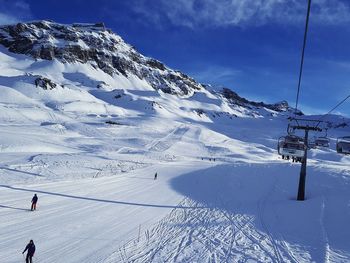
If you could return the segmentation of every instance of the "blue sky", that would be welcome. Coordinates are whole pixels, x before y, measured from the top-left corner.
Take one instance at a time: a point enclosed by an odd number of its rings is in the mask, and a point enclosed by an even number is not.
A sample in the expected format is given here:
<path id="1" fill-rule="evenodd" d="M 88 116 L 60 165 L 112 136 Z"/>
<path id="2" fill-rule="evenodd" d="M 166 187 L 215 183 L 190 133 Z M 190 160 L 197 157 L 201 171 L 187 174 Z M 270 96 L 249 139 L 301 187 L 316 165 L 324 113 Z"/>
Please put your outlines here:
<path id="1" fill-rule="evenodd" d="M 0 24 L 41 19 L 49 19 L 62 23 L 85 22 L 96 22 L 103 21 L 106 25 L 145 55 L 156 58 L 172 68 L 181 70 L 201 82 L 228 87 L 249 99 L 270 102 L 286 100 L 294 107 L 295 101 L 307 0 L 131 0 L 101 0 L 97 1 L 81 0 L 0 0 Z M 300 110 L 309 113 L 325 113 L 350 93 L 350 0 L 312 0 L 308 40 L 305 57 L 305 64 L 300 96 Z M 350 101 L 337 110 L 346 115 L 350 115 Z"/>

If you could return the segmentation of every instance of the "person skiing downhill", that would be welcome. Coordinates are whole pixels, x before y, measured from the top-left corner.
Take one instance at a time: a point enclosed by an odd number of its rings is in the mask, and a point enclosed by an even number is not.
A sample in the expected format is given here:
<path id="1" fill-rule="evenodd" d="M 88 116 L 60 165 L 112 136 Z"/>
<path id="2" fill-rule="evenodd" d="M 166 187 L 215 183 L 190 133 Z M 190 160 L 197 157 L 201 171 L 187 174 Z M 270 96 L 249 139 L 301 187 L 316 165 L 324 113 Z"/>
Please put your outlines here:
<path id="1" fill-rule="evenodd" d="M 157 178 L 157 171 L 154 176 L 154 180 L 158 179 Z"/>
<path id="2" fill-rule="evenodd" d="M 32 202 L 31 209 L 31 211 L 36 210 L 36 204 L 38 200 L 38 198 L 36 194 L 34 194 L 34 195 L 31 202 Z"/>
<path id="3" fill-rule="evenodd" d="M 32 263 L 32 257 L 34 256 L 35 250 L 35 245 L 33 241 L 34 240 L 30 240 L 30 241 L 27 245 L 22 253 L 23 254 L 27 251 L 26 259 L 26 263 Z"/>

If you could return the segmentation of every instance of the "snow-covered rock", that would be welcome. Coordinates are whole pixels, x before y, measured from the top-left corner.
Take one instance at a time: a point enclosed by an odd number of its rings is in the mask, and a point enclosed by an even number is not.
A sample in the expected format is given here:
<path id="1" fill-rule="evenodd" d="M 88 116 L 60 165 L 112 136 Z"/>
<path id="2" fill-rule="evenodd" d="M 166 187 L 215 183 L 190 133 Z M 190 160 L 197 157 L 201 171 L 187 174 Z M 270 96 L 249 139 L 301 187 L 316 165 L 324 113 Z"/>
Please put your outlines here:
<path id="1" fill-rule="evenodd" d="M 0 44 L 4 45 L 11 52 L 28 55 L 36 59 L 51 60 L 56 59 L 65 64 L 81 63 L 90 65 L 101 70 L 110 75 L 121 75 L 127 78 L 136 77 L 147 82 L 152 87 L 156 90 L 160 90 L 165 93 L 174 94 L 184 97 L 188 97 L 193 96 L 195 92 L 202 92 L 206 87 L 180 71 L 172 70 L 159 61 L 152 58 L 145 57 L 139 53 L 132 47 L 123 41 L 121 37 L 117 35 L 105 27 L 104 23 L 88 24 L 78 24 L 66 25 L 55 23 L 51 21 L 37 21 L 28 23 L 20 23 L 13 25 L 0 26 Z M 224 88 L 220 92 L 225 99 L 231 104 L 246 107 L 265 107 L 272 110 L 280 112 L 290 109 L 287 102 L 283 102 L 278 104 L 269 104 L 253 102 L 241 97 L 230 89 Z"/>
<path id="2" fill-rule="evenodd" d="M 59 24 L 49 21 L 39 21 L 27 23 L 19 23 L 15 25 L 6 25 L 0 27 L 0 43 L 6 47 L 12 52 L 29 55 L 36 59 L 41 59 L 50 60 L 57 59 L 64 63 L 88 63 L 97 68 L 99 68 L 110 75 L 119 74 L 126 76 L 133 75 L 145 80 L 155 89 L 160 89 L 164 92 L 181 95 L 191 95 L 196 90 L 203 89 L 202 85 L 196 82 L 188 76 L 178 71 L 171 70 L 162 63 L 154 59 L 146 57 L 137 52 L 134 48 L 127 44 L 117 35 L 110 30 L 105 28 L 104 23 L 88 24 L 77 24 L 67 25 Z"/>

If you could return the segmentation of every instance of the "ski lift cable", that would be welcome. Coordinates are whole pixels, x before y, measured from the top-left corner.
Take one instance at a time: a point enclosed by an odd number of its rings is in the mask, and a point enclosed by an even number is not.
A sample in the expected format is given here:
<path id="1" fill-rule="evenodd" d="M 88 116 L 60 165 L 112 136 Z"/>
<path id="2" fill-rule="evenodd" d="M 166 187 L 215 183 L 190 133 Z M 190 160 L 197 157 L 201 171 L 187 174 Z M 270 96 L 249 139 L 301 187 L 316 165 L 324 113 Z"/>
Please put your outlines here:
<path id="1" fill-rule="evenodd" d="M 349 95 L 346 97 L 334 107 L 326 114 L 322 117 L 325 117 L 327 115 L 328 115 L 341 105 L 348 99 L 350 98 L 350 95 Z"/>
<path id="2" fill-rule="evenodd" d="M 323 119 L 331 113 L 340 106 L 348 99 L 350 98 L 350 95 L 349 95 L 346 97 L 335 106 L 328 112 L 321 117 L 316 127 L 319 127 L 317 126 L 321 123 L 322 119 Z"/>
<path id="3" fill-rule="evenodd" d="M 301 57 L 300 67 L 298 83 L 297 90 L 296 102 L 295 106 L 295 110 L 294 114 L 296 115 L 298 109 L 298 105 L 300 94 L 300 90 L 302 77 L 304 60 L 305 50 L 307 37 L 309 20 L 311 7 L 311 0 L 308 0 L 308 4 L 307 11 L 305 26 L 304 35 L 302 52 Z M 316 128 L 317 128 L 324 118 L 332 112 L 342 104 L 349 98 L 350 98 L 350 95 L 347 96 L 347 97 L 340 102 L 327 113 L 323 115 L 316 126 Z"/>
<path id="4" fill-rule="evenodd" d="M 304 34 L 303 46 L 302 50 L 300 66 L 299 77 L 297 91 L 296 103 L 295 108 L 295 114 L 296 114 L 298 109 L 298 105 L 300 90 L 302 75 L 304 60 L 305 49 L 307 36 L 309 19 L 310 13 L 311 4 L 311 0 L 308 0 L 308 5 L 306 19 Z"/>

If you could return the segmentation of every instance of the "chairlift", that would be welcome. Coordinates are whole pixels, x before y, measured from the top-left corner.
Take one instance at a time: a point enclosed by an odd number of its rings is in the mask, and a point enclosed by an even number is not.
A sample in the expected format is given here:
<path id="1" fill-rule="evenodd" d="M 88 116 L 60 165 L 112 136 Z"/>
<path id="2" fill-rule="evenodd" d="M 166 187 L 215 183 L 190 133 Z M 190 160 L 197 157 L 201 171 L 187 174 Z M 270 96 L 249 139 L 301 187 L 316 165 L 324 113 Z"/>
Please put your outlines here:
<path id="1" fill-rule="evenodd" d="M 324 147 L 329 148 L 330 144 L 330 140 L 327 135 L 328 127 L 324 128 L 325 132 L 325 136 L 320 136 L 315 139 L 315 143 L 316 147 Z"/>
<path id="2" fill-rule="evenodd" d="M 282 156 L 283 160 L 285 157 L 286 159 L 293 158 L 297 159 L 299 162 L 304 157 L 305 147 L 306 147 L 302 138 L 298 136 L 292 135 L 286 135 L 288 136 L 283 136 L 279 138 L 278 143 L 278 154 Z"/>
<path id="3" fill-rule="evenodd" d="M 343 137 L 339 137 L 337 140 L 336 147 L 337 153 L 346 154 L 350 154 L 350 136 L 347 136 Z"/>
<path id="4" fill-rule="evenodd" d="M 315 139 L 315 143 L 316 147 L 324 147 L 328 148 L 330 146 L 330 142 L 329 138 L 325 137 L 318 137 Z"/>
<path id="5" fill-rule="evenodd" d="M 317 147 L 317 143 L 316 142 L 317 138 L 309 141 L 308 142 L 308 149 L 315 149 Z"/>

